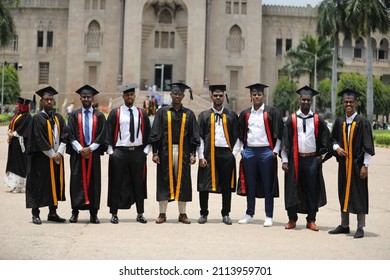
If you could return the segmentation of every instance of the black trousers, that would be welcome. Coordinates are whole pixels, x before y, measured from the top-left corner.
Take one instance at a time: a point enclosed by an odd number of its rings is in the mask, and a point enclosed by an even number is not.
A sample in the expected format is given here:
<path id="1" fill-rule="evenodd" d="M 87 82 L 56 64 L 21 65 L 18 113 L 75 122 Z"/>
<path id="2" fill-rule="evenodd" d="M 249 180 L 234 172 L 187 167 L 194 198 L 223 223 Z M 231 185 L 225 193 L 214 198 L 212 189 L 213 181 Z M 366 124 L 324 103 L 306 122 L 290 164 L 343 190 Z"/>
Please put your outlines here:
<path id="1" fill-rule="evenodd" d="M 232 194 L 231 185 L 231 178 L 230 174 L 232 174 L 235 162 L 235 158 L 229 148 L 222 148 L 216 147 L 215 152 L 215 164 L 216 176 L 218 176 L 217 181 L 221 189 L 222 195 L 222 205 L 221 216 L 226 216 L 230 214 L 231 208 L 231 192 Z M 201 208 L 200 214 L 206 216 L 209 214 L 208 207 L 209 195 L 209 191 L 199 191 L 200 208 Z M 207 163 L 210 164 L 210 162 Z"/>

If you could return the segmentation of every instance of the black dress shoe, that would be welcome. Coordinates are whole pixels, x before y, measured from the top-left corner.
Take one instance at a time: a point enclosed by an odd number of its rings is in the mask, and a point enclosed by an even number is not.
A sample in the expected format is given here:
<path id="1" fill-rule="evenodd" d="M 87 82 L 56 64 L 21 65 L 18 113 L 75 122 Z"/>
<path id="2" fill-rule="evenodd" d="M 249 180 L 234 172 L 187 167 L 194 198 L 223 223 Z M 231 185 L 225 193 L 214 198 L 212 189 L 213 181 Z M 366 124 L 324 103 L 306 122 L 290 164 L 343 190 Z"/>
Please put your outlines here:
<path id="1" fill-rule="evenodd" d="M 77 223 L 78 221 L 78 215 L 76 214 L 72 214 L 72 215 L 69 220 L 70 223 Z"/>
<path id="2" fill-rule="evenodd" d="M 179 214 L 178 221 L 185 224 L 190 224 L 191 222 L 188 218 L 186 214 Z"/>
<path id="3" fill-rule="evenodd" d="M 330 234 L 346 234 L 350 233 L 350 229 L 349 226 L 345 228 L 344 226 L 343 228 L 340 224 L 338 227 L 328 232 Z"/>
<path id="4" fill-rule="evenodd" d="M 144 218 L 143 214 L 138 214 L 136 220 L 137 222 L 142 223 L 147 223 L 147 221 L 145 217 Z"/>
<path id="5" fill-rule="evenodd" d="M 112 215 L 110 222 L 114 224 L 118 224 L 119 222 L 118 216 L 116 215 Z"/>
<path id="6" fill-rule="evenodd" d="M 100 222 L 99 217 L 98 219 L 97 215 L 90 215 L 90 222 L 94 224 L 99 224 Z"/>
<path id="7" fill-rule="evenodd" d="M 354 238 L 363 238 L 364 236 L 364 230 L 362 228 L 358 228 L 355 234 L 354 233 Z"/>
<path id="8" fill-rule="evenodd" d="M 57 214 L 49 214 L 48 217 L 48 221 L 59 222 L 59 223 L 63 223 L 67 220 L 63 218 L 62 218 Z"/>
<path id="9" fill-rule="evenodd" d="M 32 216 L 32 221 L 33 223 L 38 225 L 42 224 L 41 220 L 39 216 Z"/>
<path id="10" fill-rule="evenodd" d="M 223 219 L 222 220 L 224 224 L 228 225 L 232 225 L 232 221 L 230 217 L 228 216 L 223 216 Z"/>
<path id="11" fill-rule="evenodd" d="M 201 215 L 199 219 L 198 218 L 198 223 L 201 224 L 205 224 L 207 221 L 207 216 L 205 215 Z"/>

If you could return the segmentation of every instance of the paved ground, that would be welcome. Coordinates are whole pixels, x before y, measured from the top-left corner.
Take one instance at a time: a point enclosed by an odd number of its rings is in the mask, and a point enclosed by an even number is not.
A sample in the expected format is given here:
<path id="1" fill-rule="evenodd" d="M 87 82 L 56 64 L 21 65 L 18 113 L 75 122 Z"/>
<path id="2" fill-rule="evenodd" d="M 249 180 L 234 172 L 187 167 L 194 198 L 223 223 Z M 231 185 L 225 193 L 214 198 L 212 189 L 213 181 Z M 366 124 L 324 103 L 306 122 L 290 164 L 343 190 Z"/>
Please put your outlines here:
<path id="1" fill-rule="evenodd" d="M 324 173 L 327 186 L 328 204 L 318 212 L 317 223 L 321 231 L 313 232 L 305 228 L 305 217 L 301 215 L 296 229 L 287 231 L 283 228 L 287 220 L 283 199 L 283 180 L 281 167 L 279 171 L 281 197 L 275 200 L 274 227 L 264 228 L 262 224 L 264 220 L 264 200 L 257 200 L 257 211 L 254 224 L 242 225 L 237 224 L 238 219 L 245 213 L 245 198 L 233 195 L 231 216 L 234 221 L 233 226 L 226 226 L 221 221 L 220 212 L 221 196 L 211 194 L 209 222 L 203 225 L 196 224 L 199 213 L 198 195 L 196 191 L 196 168 L 192 168 L 192 174 L 194 190 L 192 202 L 187 205 L 188 215 L 192 222 L 191 226 L 177 223 L 178 212 L 176 203 L 170 203 L 167 212 L 168 220 L 166 224 L 158 225 L 154 222 L 158 214 L 158 204 L 155 200 L 155 166 L 149 154 L 148 163 L 148 198 L 145 204 L 147 224 L 140 224 L 135 221 L 135 208 L 119 211 L 120 224 L 114 225 L 109 222 L 110 216 L 106 205 L 107 189 L 107 171 L 108 155 L 104 156 L 102 162 L 102 184 L 103 188 L 100 214 L 101 224 L 97 225 L 89 223 L 89 212 L 81 212 L 78 224 L 57 224 L 46 221 L 47 209 L 41 209 L 42 226 L 32 224 L 30 209 L 25 209 L 25 195 L 8 193 L 1 189 L 0 194 L 0 259 L 5 260 L 346 260 L 390 260 L 390 149 L 378 148 L 369 169 L 370 211 L 368 216 L 365 238 L 358 240 L 353 238 L 356 226 L 356 216 L 351 216 L 351 234 L 334 236 L 326 232 L 339 224 L 339 208 L 336 183 L 337 169 L 336 161 L 332 159 L 325 164 Z M 6 127 L 0 127 L 0 170 L 5 170 L 7 152 Z M 71 213 L 68 184 L 66 191 L 68 200 L 59 204 L 58 213 L 69 220 Z M 69 158 L 66 156 L 66 183 L 69 183 Z M 4 176 L 0 176 L 1 183 Z"/>

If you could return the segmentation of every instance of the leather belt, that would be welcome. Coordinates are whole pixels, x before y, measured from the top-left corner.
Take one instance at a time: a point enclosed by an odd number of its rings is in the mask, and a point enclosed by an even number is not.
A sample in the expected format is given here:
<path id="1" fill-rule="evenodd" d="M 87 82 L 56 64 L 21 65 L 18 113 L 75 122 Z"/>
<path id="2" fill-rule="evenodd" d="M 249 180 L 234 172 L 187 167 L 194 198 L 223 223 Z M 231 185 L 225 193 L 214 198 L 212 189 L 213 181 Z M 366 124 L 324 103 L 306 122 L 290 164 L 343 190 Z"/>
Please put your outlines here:
<path id="1" fill-rule="evenodd" d="M 143 146 L 142 145 L 140 146 L 131 146 L 129 147 L 123 146 L 115 147 L 122 150 L 133 151 L 143 150 Z"/>
<path id="2" fill-rule="evenodd" d="M 313 153 L 299 153 L 299 157 L 306 157 L 315 156 L 318 154 L 315 152 L 311 152 Z"/>

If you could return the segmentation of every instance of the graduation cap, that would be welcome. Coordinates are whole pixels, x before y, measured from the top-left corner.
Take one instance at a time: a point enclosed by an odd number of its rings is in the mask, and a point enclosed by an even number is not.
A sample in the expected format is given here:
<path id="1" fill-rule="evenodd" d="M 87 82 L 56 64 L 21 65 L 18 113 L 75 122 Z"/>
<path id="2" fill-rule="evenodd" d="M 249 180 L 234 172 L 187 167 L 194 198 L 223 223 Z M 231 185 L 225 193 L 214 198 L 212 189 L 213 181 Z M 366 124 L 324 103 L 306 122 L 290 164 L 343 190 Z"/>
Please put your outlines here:
<path id="1" fill-rule="evenodd" d="M 226 92 L 226 85 L 209 85 L 209 90 L 211 93 L 219 91 L 222 92 Z M 229 99 L 227 93 L 226 94 L 226 99 L 227 103 L 229 103 Z"/>
<path id="2" fill-rule="evenodd" d="M 76 93 L 81 94 L 79 95 L 86 93 L 91 93 L 93 96 L 99 93 L 100 92 L 96 90 L 96 89 L 91 86 L 87 84 L 83 86 L 77 90 L 76 89 Z"/>
<path id="3" fill-rule="evenodd" d="M 129 83 L 122 87 L 121 91 L 124 93 L 131 92 L 135 92 L 135 89 L 139 87 L 138 86 L 136 83 Z"/>
<path id="4" fill-rule="evenodd" d="M 297 90 L 296 93 L 297 93 L 301 96 L 304 95 L 308 95 L 312 97 L 318 94 L 319 94 L 319 92 L 313 89 L 306 85 L 305 86 Z"/>
<path id="5" fill-rule="evenodd" d="M 348 89 L 344 89 L 344 90 L 338 93 L 338 96 L 344 98 L 352 98 L 356 99 L 362 95 L 358 92 Z"/>
<path id="6" fill-rule="evenodd" d="M 49 86 L 46 87 L 41 89 L 35 92 L 38 95 L 42 98 L 44 95 L 48 95 L 52 96 L 58 94 L 58 93 L 53 87 Z"/>
<path id="7" fill-rule="evenodd" d="M 192 89 L 188 86 L 183 83 L 172 83 L 168 85 L 171 87 L 171 92 L 179 92 L 184 94 L 185 90 L 188 89 L 190 93 L 190 99 L 193 100 L 193 98 Z"/>
<path id="8" fill-rule="evenodd" d="M 254 84 L 245 87 L 250 89 L 250 93 L 255 92 L 253 91 L 260 92 L 264 93 L 264 89 L 270 86 L 264 84 L 258 83 Z"/>
<path id="9" fill-rule="evenodd" d="M 31 101 L 32 100 L 21 98 L 23 97 L 18 97 L 16 103 L 24 105 L 29 105 Z"/>

